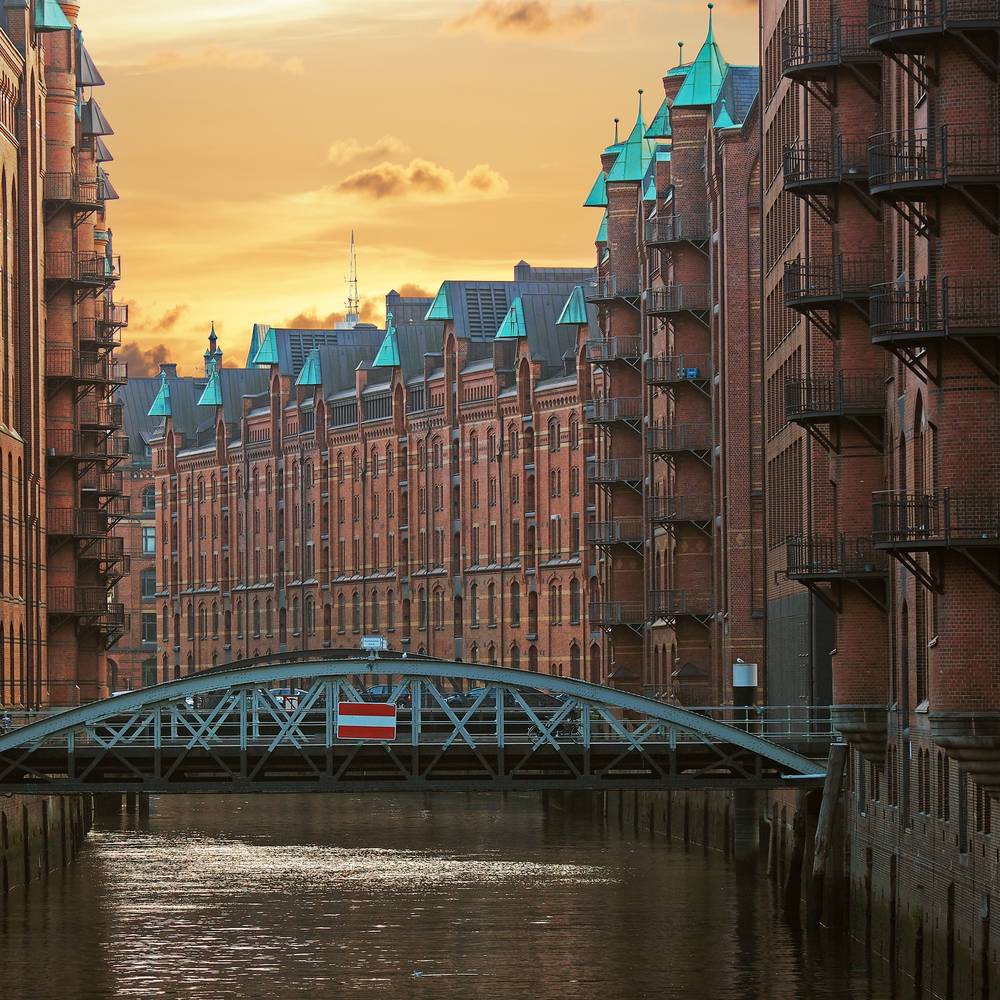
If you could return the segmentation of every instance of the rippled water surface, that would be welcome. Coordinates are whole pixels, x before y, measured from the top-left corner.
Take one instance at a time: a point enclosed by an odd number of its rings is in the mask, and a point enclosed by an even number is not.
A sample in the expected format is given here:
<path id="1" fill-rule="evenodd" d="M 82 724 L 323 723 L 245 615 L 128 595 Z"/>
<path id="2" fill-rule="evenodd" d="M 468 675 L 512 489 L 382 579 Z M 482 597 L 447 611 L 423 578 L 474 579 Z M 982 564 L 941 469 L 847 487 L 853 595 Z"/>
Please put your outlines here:
<path id="1" fill-rule="evenodd" d="M 309 997 L 507 998 L 632 1000 L 636 998 L 835 1000 L 846 997 L 885 1000 L 893 996 L 883 966 L 870 967 L 861 951 L 827 935 L 803 938 L 784 923 L 768 881 L 720 856 L 623 831 L 599 818 L 546 810 L 536 797 L 372 795 L 342 796 L 165 797 L 153 800 L 151 820 L 140 829 L 99 827 L 75 867 L 12 897 L 0 925 L 0 997 L 9 1000 L 136 997 L 257 998 Z"/>

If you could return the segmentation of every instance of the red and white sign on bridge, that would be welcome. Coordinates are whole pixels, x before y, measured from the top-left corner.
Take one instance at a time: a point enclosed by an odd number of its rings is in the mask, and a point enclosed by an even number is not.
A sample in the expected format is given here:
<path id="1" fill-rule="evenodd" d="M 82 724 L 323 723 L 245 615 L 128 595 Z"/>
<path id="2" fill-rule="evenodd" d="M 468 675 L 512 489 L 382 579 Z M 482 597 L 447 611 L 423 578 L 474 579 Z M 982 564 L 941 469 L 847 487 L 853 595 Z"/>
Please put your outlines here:
<path id="1" fill-rule="evenodd" d="M 396 738 L 397 706 L 391 703 L 339 702 L 337 718 L 337 740 L 348 740 L 392 741 Z"/>

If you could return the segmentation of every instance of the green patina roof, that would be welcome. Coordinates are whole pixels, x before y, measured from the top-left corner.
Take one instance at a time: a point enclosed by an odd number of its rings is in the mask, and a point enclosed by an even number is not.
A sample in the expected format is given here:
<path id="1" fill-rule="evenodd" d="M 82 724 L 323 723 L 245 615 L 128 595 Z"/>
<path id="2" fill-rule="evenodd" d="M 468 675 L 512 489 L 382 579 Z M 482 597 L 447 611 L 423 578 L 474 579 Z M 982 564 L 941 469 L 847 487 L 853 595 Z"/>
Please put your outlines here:
<path id="1" fill-rule="evenodd" d="M 607 183 L 628 181 L 641 182 L 655 149 L 654 145 L 644 137 L 646 127 L 642 117 L 641 90 L 639 108 L 636 122 L 607 177 Z"/>
<path id="2" fill-rule="evenodd" d="M 671 162 L 671 150 L 665 149 L 658 149 L 656 153 L 656 162 Z"/>
<path id="3" fill-rule="evenodd" d="M 213 357 L 210 362 L 211 372 L 208 382 L 197 403 L 198 406 L 223 406 L 221 382 L 216 366 L 216 359 Z"/>
<path id="4" fill-rule="evenodd" d="M 595 243 L 607 243 L 608 237 L 608 214 L 605 212 L 595 239 Z"/>
<path id="5" fill-rule="evenodd" d="M 152 403 L 148 411 L 147 415 L 151 417 L 166 417 L 172 415 L 170 396 L 170 390 L 165 371 L 161 375 L 161 384 L 159 390 Z"/>
<path id="6" fill-rule="evenodd" d="M 655 202 L 657 198 L 656 186 L 654 176 L 649 176 L 643 196 L 643 202 Z"/>
<path id="7" fill-rule="evenodd" d="M 674 101 L 673 107 L 712 105 L 717 100 L 725 78 L 728 67 L 714 38 L 712 22 L 712 6 L 710 2 L 708 34 L 696 58 L 689 68 Z"/>
<path id="8" fill-rule="evenodd" d="M 624 143 L 617 141 L 605 148 L 604 154 L 620 153 L 624 146 Z"/>
<path id="9" fill-rule="evenodd" d="M 255 355 L 252 362 L 253 366 L 279 364 L 279 360 L 276 336 L 273 327 L 269 327 L 266 335 Z"/>
<path id="10" fill-rule="evenodd" d="M 387 327 L 385 336 L 372 363 L 372 367 L 399 367 L 401 363 L 397 334 L 394 324 L 393 312 L 389 311 L 387 315 Z"/>
<path id="11" fill-rule="evenodd" d="M 669 106 L 665 98 L 656 115 L 644 134 L 647 139 L 657 139 L 670 138 L 672 134 L 669 111 Z"/>
<path id="12" fill-rule="evenodd" d="M 728 111 L 725 99 L 723 99 L 719 111 L 715 117 L 714 126 L 720 129 L 737 127 Z"/>
<path id="13" fill-rule="evenodd" d="M 572 291 L 556 321 L 556 325 L 586 325 L 588 321 L 584 291 L 582 286 L 576 285 Z"/>
<path id="14" fill-rule="evenodd" d="M 296 385 L 306 387 L 317 386 L 322 385 L 322 372 L 318 348 L 313 348 L 309 353 L 302 368 L 296 380 Z"/>
<path id="15" fill-rule="evenodd" d="M 443 282 L 435 298 L 425 316 L 425 321 L 440 320 L 455 320 L 448 297 L 447 290 L 448 282 Z"/>
<path id="16" fill-rule="evenodd" d="M 57 0 L 36 0 L 35 13 L 35 29 L 40 32 L 46 32 L 68 30 L 72 30 L 72 25 L 61 8 Z"/>
<path id="17" fill-rule="evenodd" d="M 606 207 L 608 203 L 606 187 L 607 174 L 602 170 L 598 175 L 583 205 L 585 207 Z"/>
<path id="18" fill-rule="evenodd" d="M 514 298 L 508 311 L 495 335 L 495 339 L 515 339 L 527 336 L 527 328 L 522 300 L 519 296 Z"/>

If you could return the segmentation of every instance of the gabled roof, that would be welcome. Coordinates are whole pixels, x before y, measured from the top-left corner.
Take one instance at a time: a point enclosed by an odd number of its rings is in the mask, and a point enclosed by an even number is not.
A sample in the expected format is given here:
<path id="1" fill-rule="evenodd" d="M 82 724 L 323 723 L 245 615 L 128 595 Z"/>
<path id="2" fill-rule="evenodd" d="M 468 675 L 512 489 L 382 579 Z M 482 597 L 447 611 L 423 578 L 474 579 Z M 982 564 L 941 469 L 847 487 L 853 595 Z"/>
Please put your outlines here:
<path id="1" fill-rule="evenodd" d="M 583 286 L 577 285 L 570 294 L 556 320 L 556 325 L 582 325 L 588 322 L 586 303 Z"/>
<path id="2" fill-rule="evenodd" d="M 758 66 L 734 66 L 730 65 L 724 83 L 713 109 L 713 116 L 717 123 L 723 101 L 733 125 L 742 125 L 746 120 L 759 94 L 760 82 L 760 71 Z"/>
<path id="3" fill-rule="evenodd" d="M 672 131 L 670 121 L 669 106 L 665 97 L 654 118 L 646 130 L 645 135 L 646 139 L 665 139 L 672 137 Z"/>
<path id="4" fill-rule="evenodd" d="M 645 137 L 646 128 L 642 115 L 641 91 L 640 90 L 638 115 L 635 123 L 607 177 L 607 183 L 632 181 L 641 182 L 648 164 L 655 150 L 653 143 Z"/>
<path id="5" fill-rule="evenodd" d="M 147 415 L 151 417 L 165 417 L 172 416 L 171 395 L 166 373 L 164 371 L 161 375 L 160 388 L 149 409 Z"/>
<path id="6" fill-rule="evenodd" d="M 565 374 L 565 358 L 575 356 L 578 332 L 575 325 L 562 324 L 558 322 L 566 303 L 565 294 L 541 293 L 525 293 L 519 297 L 519 322 L 523 324 L 521 336 L 526 338 L 528 353 L 533 360 L 542 362 L 542 378 Z M 599 336 L 596 311 L 585 320 L 591 327 L 591 336 Z"/>
<path id="7" fill-rule="evenodd" d="M 712 10 L 713 4 L 709 3 L 709 22 L 707 36 L 697 56 L 687 71 L 683 82 L 673 102 L 673 107 L 701 106 L 714 104 L 725 79 L 728 66 L 715 40 L 712 22 Z"/>
<path id="8" fill-rule="evenodd" d="M 606 185 L 607 175 L 602 169 L 598 175 L 582 207 L 606 207 L 608 203 Z"/>
<path id="9" fill-rule="evenodd" d="M 267 332 L 252 360 L 253 366 L 268 365 L 274 365 L 278 364 L 278 357 L 277 346 L 274 328 L 268 328 Z"/>
<path id="10" fill-rule="evenodd" d="M 101 110 L 95 99 L 92 97 L 83 103 L 81 112 L 82 132 L 83 136 L 99 136 L 115 134 L 113 129 Z"/>
<path id="11" fill-rule="evenodd" d="M 390 311 L 387 316 L 387 326 L 385 334 L 378 351 L 371 366 L 375 368 L 400 367 L 400 357 L 396 329 L 395 329 L 393 313 Z"/>
<path id="12" fill-rule="evenodd" d="M 223 405 L 223 395 L 221 382 L 219 374 L 215 366 L 214 357 L 211 361 L 211 373 L 208 381 L 197 403 L 198 406 L 210 406 L 214 407 Z"/>
<path id="13" fill-rule="evenodd" d="M 513 300 L 508 311 L 495 335 L 495 340 L 506 339 L 516 339 L 526 336 L 526 324 L 521 296 L 517 296 Z"/>
<path id="14" fill-rule="evenodd" d="M 45 32 L 72 30 L 72 25 L 61 8 L 57 0 L 36 0 L 35 9 L 35 19 L 34 24 L 36 31 Z"/>
<path id="15" fill-rule="evenodd" d="M 84 87 L 101 86 L 105 85 L 105 81 L 85 46 L 81 35 L 78 52 L 77 79 L 78 86 Z"/>
<path id="16" fill-rule="evenodd" d="M 449 321 L 454 319 L 448 298 L 448 281 L 442 283 L 430 307 L 424 317 L 426 321 L 435 320 Z"/>
<path id="17" fill-rule="evenodd" d="M 319 348 L 314 348 L 310 352 L 296 380 L 296 385 L 306 387 L 312 387 L 322 385 L 322 375 L 319 357 Z"/>

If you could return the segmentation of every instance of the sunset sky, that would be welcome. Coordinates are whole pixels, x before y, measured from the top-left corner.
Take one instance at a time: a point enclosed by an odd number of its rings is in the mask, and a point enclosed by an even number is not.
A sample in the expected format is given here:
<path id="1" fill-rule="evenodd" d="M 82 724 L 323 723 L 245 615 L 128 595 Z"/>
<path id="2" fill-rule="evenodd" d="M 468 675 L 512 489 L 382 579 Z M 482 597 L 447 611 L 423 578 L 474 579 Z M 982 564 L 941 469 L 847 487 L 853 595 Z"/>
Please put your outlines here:
<path id="1" fill-rule="evenodd" d="M 116 159 L 108 168 L 122 200 L 112 205 L 111 225 L 125 275 L 117 297 L 131 304 L 132 324 L 125 335 L 132 372 L 165 355 L 193 372 L 213 318 L 229 363 L 242 363 L 252 323 L 319 325 L 343 309 L 349 233 L 357 230 L 361 294 L 375 320 L 387 289 L 407 286 L 434 291 L 445 278 L 508 278 L 517 259 L 548 265 L 591 263 L 599 213 L 581 208 L 617 114 L 627 128 L 635 120 L 636 88 L 644 87 L 647 122 L 662 99 L 661 74 L 676 62 L 678 39 L 692 58 L 706 33 L 705 3 L 650 0 L 295 0 L 172 0 L 160 3 L 83 0 L 80 21 L 88 47 L 109 84 L 95 95 L 117 133 L 108 140 Z M 724 0 L 715 9 L 716 37 L 730 62 L 757 62 L 756 5 Z"/>

